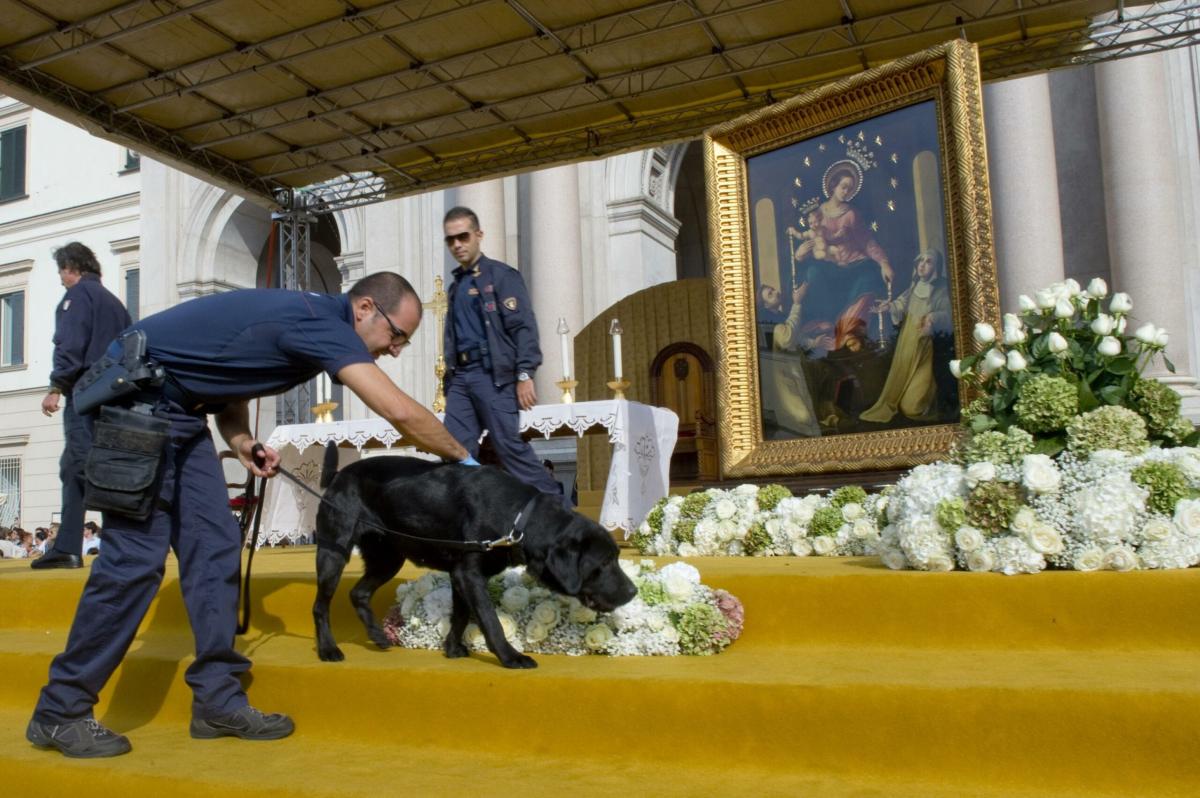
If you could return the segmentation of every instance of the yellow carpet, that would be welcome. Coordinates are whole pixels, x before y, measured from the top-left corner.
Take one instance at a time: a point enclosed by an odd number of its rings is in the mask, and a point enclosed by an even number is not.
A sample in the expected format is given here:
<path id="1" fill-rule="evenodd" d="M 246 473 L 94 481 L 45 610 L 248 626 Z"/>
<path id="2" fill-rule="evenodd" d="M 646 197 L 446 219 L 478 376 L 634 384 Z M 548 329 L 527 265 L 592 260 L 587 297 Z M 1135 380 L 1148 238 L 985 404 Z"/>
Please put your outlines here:
<path id="1" fill-rule="evenodd" d="M 730 590 L 746 604 L 746 632 L 725 654 L 703 658 L 611 658 L 538 655 L 537 671 L 505 671 L 490 655 L 449 662 L 436 652 L 374 649 L 344 597 L 361 566 L 353 561 L 334 605 L 333 629 L 348 659 L 339 665 L 318 662 L 312 641 L 313 549 L 260 552 L 254 566 L 254 627 L 240 645 L 255 662 L 250 699 L 264 709 L 290 712 L 298 722 L 295 736 L 279 742 L 193 741 L 187 736 L 189 693 L 181 678 L 192 647 L 173 566 L 129 658 L 103 695 L 97 716 L 134 742 L 132 755 L 98 762 L 71 761 L 28 745 L 22 733 L 51 659 L 61 648 L 87 571 L 39 573 L 22 562 L 0 561 L 0 765 L 19 796 L 206 795 L 228 790 L 250 795 L 356 796 L 437 795 L 1195 795 L 1200 778 L 1200 648 L 1200 570 L 1115 574 L 1050 573 L 1027 577 L 889 572 L 870 559 L 695 559 L 706 584 Z M 376 609 L 386 611 L 392 591 L 381 590 Z"/>

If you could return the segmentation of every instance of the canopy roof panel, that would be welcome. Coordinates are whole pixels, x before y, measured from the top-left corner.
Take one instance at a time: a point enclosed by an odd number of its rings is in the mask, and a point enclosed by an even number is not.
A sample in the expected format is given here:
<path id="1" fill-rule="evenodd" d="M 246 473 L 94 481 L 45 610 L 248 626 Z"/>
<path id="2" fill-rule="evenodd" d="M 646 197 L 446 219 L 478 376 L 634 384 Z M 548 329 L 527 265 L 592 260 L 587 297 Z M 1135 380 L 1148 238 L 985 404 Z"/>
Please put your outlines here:
<path id="1" fill-rule="evenodd" d="M 534 168 L 697 137 L 706 127 L 802 91 L 961 35 L 978 44 L 986 79 L 1196 43 L 1198 6 L 1176 1 L 1131 9 L 1111 0 L 573 0 L 154 0 L 0 0 L 0 91 L 84 126 L 90 131 L 269 204 L 293 189 L 307 187 L 333 209 Z"/>

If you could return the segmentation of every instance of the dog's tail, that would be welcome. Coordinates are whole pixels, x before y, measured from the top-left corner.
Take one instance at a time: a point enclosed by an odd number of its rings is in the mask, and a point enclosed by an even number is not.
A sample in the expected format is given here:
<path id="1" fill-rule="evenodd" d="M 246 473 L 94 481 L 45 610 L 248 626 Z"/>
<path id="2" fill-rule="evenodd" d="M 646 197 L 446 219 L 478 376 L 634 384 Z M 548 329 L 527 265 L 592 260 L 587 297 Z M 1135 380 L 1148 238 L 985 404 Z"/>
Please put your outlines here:
<path id="1" fill-rule="evenodd" d="M 338 468 L 338 451 L 336 442 L 332 441 L 327 443 L 323 460 L 320 484 L 320 488 L 323 490 L 327 489 L 336 475 Z"/>

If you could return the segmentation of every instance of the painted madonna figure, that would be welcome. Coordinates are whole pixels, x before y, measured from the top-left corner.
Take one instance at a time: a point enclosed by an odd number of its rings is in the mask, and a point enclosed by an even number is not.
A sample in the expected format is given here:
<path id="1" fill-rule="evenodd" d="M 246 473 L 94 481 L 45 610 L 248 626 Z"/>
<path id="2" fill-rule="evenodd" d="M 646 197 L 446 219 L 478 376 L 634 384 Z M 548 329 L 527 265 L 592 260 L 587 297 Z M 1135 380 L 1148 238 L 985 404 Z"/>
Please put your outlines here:
<path id="1" fill-rule="evenodd" d="M 793 251 L 795 261 L 810 261 L 800 283 L 808 285 L 811 292 L 805 315 L 811 334 L 833 333 L 835 350 L 844 347 L 861 348 L 867 341 L 849 339 L 864 336 L 869 327 L 866 322 L 878 303 L 889 298 L 894 273 L 887 254 L 875 240 L 860 214 L 850 203 L 863 186 L 862 169 L 853 161 L 843 160 L 834 163 L 827 169 L 823 179 L 823 189 L 827 199 L 808 215 L 808 229 L 801 233 L 792 232 L 794 239 L 800 241 Z"/>

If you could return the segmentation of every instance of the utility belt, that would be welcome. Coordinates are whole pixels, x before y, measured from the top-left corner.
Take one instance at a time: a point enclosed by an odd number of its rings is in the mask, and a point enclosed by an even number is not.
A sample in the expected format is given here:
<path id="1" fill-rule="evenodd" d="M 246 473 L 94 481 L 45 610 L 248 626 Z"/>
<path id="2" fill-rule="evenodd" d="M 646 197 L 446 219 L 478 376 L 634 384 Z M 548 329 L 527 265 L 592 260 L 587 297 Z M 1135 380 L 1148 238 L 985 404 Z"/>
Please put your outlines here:
<path id="1" fill-rule="evenodd" d="M 145 332 L 134 329 L 122 336 L 78 381 L 72 397 L 78 413 L 90 413 L 99 410 L 93 434 L 93 442 L 85 467 L 85 506 L 89 509 L 126 516 L 141 521 L 148 519 L 156 506 L 169 434 L 170 421 L 153 415 L 153 406 L 145 399 L 170 394 L 165 370 L 147 357 Z"/>
<path id="2" fill-rule="evenodd" d="M 472 349 L 459 351 L 456 356 L 455 361 L 457 366 L 461 367 L 482 361 L 484 367 L 490 370 L 490 362 L 489 350 L 485 347 L 479 347 Z"/>

